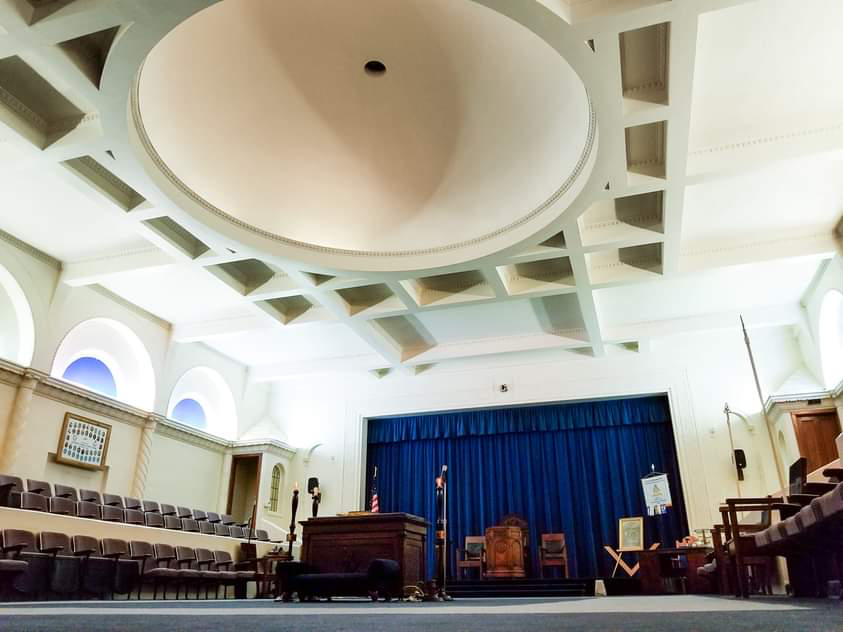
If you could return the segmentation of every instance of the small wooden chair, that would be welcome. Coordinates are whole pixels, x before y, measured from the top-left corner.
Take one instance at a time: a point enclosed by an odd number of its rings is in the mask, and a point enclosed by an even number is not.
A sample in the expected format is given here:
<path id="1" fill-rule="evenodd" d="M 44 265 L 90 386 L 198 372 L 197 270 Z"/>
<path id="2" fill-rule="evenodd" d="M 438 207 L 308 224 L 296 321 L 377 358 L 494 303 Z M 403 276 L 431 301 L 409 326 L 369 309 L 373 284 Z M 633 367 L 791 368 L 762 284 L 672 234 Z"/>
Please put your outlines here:
<path id="1" fill-rule="evenodd" d="M 771 594 L 771 576 L 774 568 L 772 556 L 758 553 L 753 535 L 764 530 L 771 525 L 771 513 L 775 505 L 782 503 L 783 498 L 767 496 L 758 498 L 726 498 L 726 504 L 720 507 L 720 511 L 723 523 L 723 532 L 726 540 L 723 547 L 723 553 L 729 563 L 729 569 L 734 576 L 735 581 L 733 587 L 736 596 L 748 598 L 750 593 L 750 583 L 749 569 L 753 571 L 753 582 L 761 591 Z M 737 512 L 760 512 L 762 519 L 757 523 L 745 524 L 739 523 Z M 721 584 L 721 591 L 726 579 L 732 579 L 721 576 L 724 580 Z"/>
<path id="2" fill-rule="evenodd" d="M 569 575 L 567 555 L 567 550 L 564 533 L 556 533 L 554 534 L 542 534 L 541 538 L 540 557 L 540 576 L 544 579 L 544 571 L 545 567 L 552 567 L 556 566 L 560 567 L 562 576 L 567 579 Z"/>
<path id="3" fill-rule="evenodd" d="M 465 569 L 478 568 L 479 578 L 483 580 L 485 573 L 485 536 L 465 536 L 465 549 L 457 549 L 457 567 L 459 578 L 463 580 Z"/>

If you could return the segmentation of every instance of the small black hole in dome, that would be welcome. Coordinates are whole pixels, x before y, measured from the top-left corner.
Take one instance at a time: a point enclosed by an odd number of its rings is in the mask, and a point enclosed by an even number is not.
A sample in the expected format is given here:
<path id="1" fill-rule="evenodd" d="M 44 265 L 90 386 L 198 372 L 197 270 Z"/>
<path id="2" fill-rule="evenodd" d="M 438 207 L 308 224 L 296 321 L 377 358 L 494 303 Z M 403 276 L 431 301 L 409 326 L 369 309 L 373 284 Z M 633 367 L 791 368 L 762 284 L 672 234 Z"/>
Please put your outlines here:
<path id="1" fill-rule="evenodd" d="M 364 64 L 364 69 L 367 74 L 374 76 L 378 76 L 383 75 L 386 71 L 386 67 L 381 61 L 375 60 L 370 60 Z"/>

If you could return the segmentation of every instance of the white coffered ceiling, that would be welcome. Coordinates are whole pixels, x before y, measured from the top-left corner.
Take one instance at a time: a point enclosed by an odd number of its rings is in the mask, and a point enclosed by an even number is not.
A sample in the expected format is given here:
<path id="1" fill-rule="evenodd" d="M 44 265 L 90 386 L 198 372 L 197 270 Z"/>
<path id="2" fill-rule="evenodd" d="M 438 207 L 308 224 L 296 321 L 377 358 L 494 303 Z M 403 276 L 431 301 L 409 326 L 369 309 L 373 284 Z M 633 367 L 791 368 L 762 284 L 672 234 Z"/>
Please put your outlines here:
<path id="1" fill-rule="evenodd" d="M 822 260 L 834 251 L 829 229 L 843 210 L 843 88 L 837 78 L 843 53 L 843 7 L 835 0 L 550 0 L 504 3 L 485 0 L 318 2 L 213 0 L 0 0 L 0 229 L 62 261 L 63 283 L 100 286 L 173 324 L 173 340 L 205 343 L 251 367 L 253 378 L 267 381 L 302 372 L 413 368 L 507 354 L 513 357 L 543 353 L 574 357 L 646 351 L 645 340 L 675 332 L 725 326 L 741 309 L 754 325 L 796 323 L 798 302 Z M 383 59 L 387 74 L 372 78 L 362 68 L 369 59 Z"/>

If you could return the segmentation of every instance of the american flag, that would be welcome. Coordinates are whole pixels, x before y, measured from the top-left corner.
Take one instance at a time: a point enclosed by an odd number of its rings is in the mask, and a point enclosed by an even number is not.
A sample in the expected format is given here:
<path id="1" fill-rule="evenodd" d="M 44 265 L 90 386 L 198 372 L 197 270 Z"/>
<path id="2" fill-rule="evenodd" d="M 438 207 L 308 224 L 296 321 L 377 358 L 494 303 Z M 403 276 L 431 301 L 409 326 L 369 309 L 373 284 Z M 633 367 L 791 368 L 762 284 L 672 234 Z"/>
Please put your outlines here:
<path id="1" fill-rule="evenodd" d="M 375 467 L 374 472 L 372 483 L 371 494 L 371 513 L 379 513 L 379 504 L 377 490 L 377 467 Z"/>

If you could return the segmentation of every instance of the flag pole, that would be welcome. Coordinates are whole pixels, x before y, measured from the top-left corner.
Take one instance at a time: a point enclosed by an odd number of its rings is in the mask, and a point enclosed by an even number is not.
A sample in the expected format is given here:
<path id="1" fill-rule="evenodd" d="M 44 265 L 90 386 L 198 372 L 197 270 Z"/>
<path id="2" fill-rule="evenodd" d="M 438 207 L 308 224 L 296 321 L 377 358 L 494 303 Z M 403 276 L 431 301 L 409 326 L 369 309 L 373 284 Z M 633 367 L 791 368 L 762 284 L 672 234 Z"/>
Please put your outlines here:
<path id="1" fill-rule="evenodd" d="M 781 489 L 785 490 L 785 480 L 780 456 L 776 447 L 769 418 L 767 413 L 765 401 L 762 392 L 759 378 L 747 330 L 741 314 L 740 320 L 745 343 L 747 349 L 752 370 L 757 392 L 761 406 L 762 416 L 766 427 L 769 440 L 775 463 L 778 480 Z"/>

